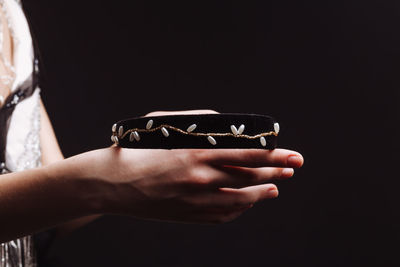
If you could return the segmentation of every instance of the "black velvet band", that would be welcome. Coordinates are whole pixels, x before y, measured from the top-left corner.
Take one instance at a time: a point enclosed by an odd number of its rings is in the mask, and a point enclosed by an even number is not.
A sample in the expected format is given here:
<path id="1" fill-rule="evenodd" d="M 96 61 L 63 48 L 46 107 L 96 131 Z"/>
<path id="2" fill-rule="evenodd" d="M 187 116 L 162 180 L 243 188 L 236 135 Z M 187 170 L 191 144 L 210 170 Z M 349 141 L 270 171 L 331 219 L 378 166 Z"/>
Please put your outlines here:
<path id="1" fill-rule="evenodd" d="M 271 117 L 263 115 L 251 114 L 222 113 L 221 114 L 171 115 L 164 116 L 140 117 L 122 120 L 113 125 L 111 140 L 119 146 L 127 148 L 154 148 L 167 149 L 190 148 L 249 148 L 272 149 L 276 148 L 277 144 L 277 138 L 279 131 L 279 124 Z"/>

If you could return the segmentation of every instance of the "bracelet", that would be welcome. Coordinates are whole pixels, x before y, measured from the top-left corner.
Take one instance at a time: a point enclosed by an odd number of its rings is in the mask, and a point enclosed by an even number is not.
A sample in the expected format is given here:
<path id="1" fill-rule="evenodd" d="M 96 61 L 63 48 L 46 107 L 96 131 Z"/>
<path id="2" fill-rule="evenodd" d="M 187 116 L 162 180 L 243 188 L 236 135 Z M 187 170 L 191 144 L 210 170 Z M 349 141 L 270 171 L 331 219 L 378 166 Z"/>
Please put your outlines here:
<path id="1" fill-rule="evenodd" d="M 112 126 L 112 132 L 111 141 L 118 146 L 126 148 L 152 148 L 167 149 L 190 148 L 250 148 L 273 149 L 277 147 L 277 137 L 280 129 L 279 124 L 271 117 L 265 115 L 251 114 L 223 113 L 221 114 L 201 114 L 173 115 L 146 117 L 138 117 L 119 121 Z"/>

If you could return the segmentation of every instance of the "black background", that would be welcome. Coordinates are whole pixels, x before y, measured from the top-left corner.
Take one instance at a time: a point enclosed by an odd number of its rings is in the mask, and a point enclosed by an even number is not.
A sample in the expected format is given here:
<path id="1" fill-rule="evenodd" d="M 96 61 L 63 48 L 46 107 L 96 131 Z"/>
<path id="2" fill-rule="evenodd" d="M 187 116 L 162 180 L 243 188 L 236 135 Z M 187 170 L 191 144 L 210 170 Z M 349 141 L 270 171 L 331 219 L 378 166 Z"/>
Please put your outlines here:
<path id="1" fill-rule="evenodd" d="M 399 247 L 398 170 L 400 41 L 400 2 L 392 0 L 380 1 L 322 1 L 318 0 L 252 1 L 107 1 L 25 0 L 25 6 L 42 54 L 42 96 L 55 128 L 62 150 L 66 156 L 109 145 L 110 128 L 114 121 L 156 110 L 175 110 L 209 108 L 224 112 L 240 112 L 270 114 L 281 123 L 280 146 L 300 151 L 305 156 L 305 164 L 292 180 L 278 183 L 281 196 L 276 200 L 260 203 L 233 222 L 216 226 L 189 225 L 152 222 L 132 218 L 108 216 L 98 220 L 53 245 L 47 255 L 47 264 L 54 266 L 366 266 L 397 266 L 400 262 L 397 256 Z"/>

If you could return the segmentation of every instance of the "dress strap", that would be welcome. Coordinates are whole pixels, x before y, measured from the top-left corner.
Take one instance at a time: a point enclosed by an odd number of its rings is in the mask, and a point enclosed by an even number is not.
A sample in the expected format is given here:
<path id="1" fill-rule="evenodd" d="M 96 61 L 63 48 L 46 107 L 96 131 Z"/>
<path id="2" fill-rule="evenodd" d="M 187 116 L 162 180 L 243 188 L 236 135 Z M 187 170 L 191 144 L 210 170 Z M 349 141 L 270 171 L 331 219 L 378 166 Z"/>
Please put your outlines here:
<path id="1" fill-rule="evenodd" d="M 17 104 L 29 97 L 33 94 L 38 85 L 39 81 L 39 75 L 38 60 L 35 58 L 33 61 L 33 71 L 30 77 L 18 88 L 11 94 L 7 97 L 4 104 L 0 109 L 0 126 L 1 124 L 0 133 L 0 175 L 9 171 L 6 166 L 5 160 L 6 158 L 6 154 L 7 136 L 10 123 L 11 116 Z"/>

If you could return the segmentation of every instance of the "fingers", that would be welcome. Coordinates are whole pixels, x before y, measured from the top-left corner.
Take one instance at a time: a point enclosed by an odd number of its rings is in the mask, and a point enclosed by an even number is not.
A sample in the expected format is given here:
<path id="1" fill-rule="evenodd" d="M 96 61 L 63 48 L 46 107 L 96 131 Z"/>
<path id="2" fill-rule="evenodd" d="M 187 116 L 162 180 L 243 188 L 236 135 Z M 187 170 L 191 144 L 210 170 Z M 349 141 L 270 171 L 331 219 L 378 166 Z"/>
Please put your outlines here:
<path id="1" fill-rule="evenodd" d="M 195 178 L 191 181 L 195 181 L 193 185 L 201 190 L 208 189 L 214 189 L 222 187 L 238 188 L 255 185 L 266 183 L 275 180 L 287 179 L 293 176 L 294 172 L 293 168 L 277 168 L 273 167 L 251 168 L 232 166 L 217 166 L 211 167 L 199 168 L 194 175 Z"/>
<path id="2" fill-rule="evenodd" d="M 238 188 L 271 182 L 273 180 L 280 180 L 289 178 L 294 175 L 294 168 L 264 167 L 253 168 L 227 165 L 221 165 L 199 164 L 189 169 L 189 171 L 185 176 L 186 179 L 182 180 L 183 185 L 182 190 L 188 190 L 188 188 L 195 191 L 198 190 L 212 190 L 223 187 Z"/>
<path id="3" fill-rule="evenodd" d="M 264 185 L 260 185 L 248 187 L 240 189 L 222 188 L 213 192 L 208 192 L 196 194 L 192 194 L 186 197 L 185 202 L 191 207 L 189 216 L 185 216 L 187 221 L 199 222 L 216 224 L 217 223 L 223 223 L 231 221 L 237 218 L 245 211 L 253 206 L 255 202 L 278 197 L 278 191 L 275 185 L 271 184 L 266 184 Z"/>
<path id="4" fill-rule="evenodd" d="M 225 209 L 239 209 L 244 207 L 248 207 L 259 201 L 267 199 L 276 198 L 278 195 L 278 191 L 277 187 L 273 184 L 263 184 L 261 185 L 252 186 L 239 189 L 227 188 L 220 188 L 217 190 L 212 191 L 200 192 L 196 194 L 191 194 L 184 197 L 184 200 L 192 206 L 198 207 L 199 210 L 203 209 L 205 211 L 216 208 Z"/>
<path id="5" fill-rule="evenodd" d="M 294 168 L 277 168 L 273 167 L 251 168 L 231 166 L 221 166 L 216 168 L 220 173 L 214 176 L 216 177 L 212 183 L 213 186 L 220 187 L 240 188 L 241 187 L 256 185 L 265 183 L 270 182 L 273 180 L 277 180 L 286 179 L 292 177 L 294 173 Z"/>
<path id="6" fill-rule="evenodd" d="M 199 157 L 205 162 L 215 165 L 227 165 L 247 167 L 289 167 L 298 168 L 303 165 L 304 160 L 301 154 L 294 151 L 283 149 L 268 150 L 254 149 L 216 149 L 214 150 L 204 150 L 199 153 Z"/>
<path id="7" fill-rule="evenodd" d="M 190 207 L 182 218 L 182 220 L 189 222 L 211 223 L 212 224 L 229 222 L 237 218 L 244 212 L 252 207 L 257 202 L 268 199 L 276 198 L 278 195 L 278 190 L 276 186 L 272 184 L 264 184 L 262 185 L 252 186 L 240 189 L 222 188 L 210 192 L 208 191 L 195 194 L 190 194 L 182 199 L 187 207 Z"/>
<path id="8" fill-rule="evenodd" d="M 253 204 L 260 201 L 268 199 L 272 199 L 278 197 L 279 194 L 278 189 L 275 184 L 263 184 L 261 185 L 256 185 L 238 189 L 228 188 L 220 188 L 219 190 L 222 194 L 222 196 L 226 197 L 229 201 L 233 201 L 233 206 L 237 205 L 238 206 L 243 206 L 244 203 L 249 204 Z"/>

